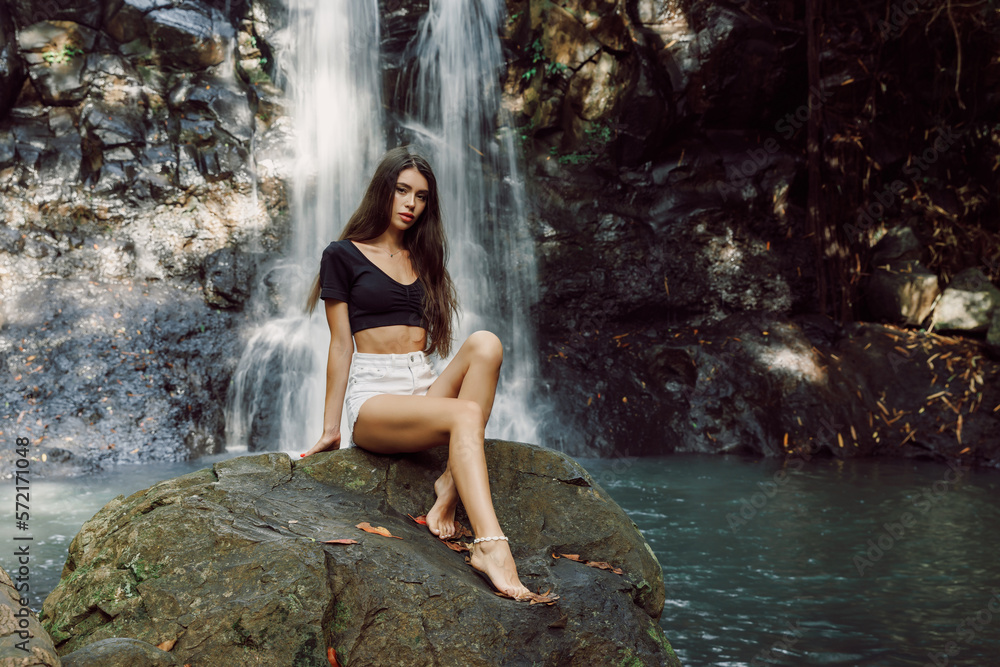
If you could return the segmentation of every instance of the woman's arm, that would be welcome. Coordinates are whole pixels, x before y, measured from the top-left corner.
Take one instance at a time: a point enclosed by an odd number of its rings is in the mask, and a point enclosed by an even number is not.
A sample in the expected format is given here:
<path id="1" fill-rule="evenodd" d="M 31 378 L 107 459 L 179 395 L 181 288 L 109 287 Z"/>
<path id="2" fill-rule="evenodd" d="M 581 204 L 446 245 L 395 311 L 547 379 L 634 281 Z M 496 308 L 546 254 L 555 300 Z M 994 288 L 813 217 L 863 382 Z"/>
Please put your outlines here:
<path id="1" fill-rule="evenodd" d="M 327 299 L 325 309 L 331 336 L 327 366 L 323 426 L 323 432 L 318 442 L 304 456 L 320 451 L 339 448 L 341 440 L 340 420 L 342 413 L 350 366 L 354 348 L 348 316 L 348 306 L 346 302 Z"/>

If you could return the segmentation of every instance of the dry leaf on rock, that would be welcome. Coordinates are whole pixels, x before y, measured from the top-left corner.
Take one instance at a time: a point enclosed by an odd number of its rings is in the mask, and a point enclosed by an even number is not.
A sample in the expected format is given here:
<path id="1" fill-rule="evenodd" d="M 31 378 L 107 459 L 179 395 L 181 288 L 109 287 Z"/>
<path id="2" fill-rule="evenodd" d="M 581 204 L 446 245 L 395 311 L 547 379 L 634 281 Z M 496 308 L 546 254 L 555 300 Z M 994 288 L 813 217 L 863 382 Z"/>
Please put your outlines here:
<path id="1" fill-rule="evenodd" d="M 404 539 L 401 537 L 392 535 L 389 530 L 383 527 L 374 527 L 368 522 L 358 523 L 356 527 L 366 532 L 377 534 L 398 539 Z"/>
<path id="2" fill-rule="evenodd" d="M 553 553 L 552 557 L 557 559 L 561 557 L 595 568 L 607 570 L 619 575 L 623 574 L 622 570 L 606 562 L 590 561 L 582 559 L 578 554 L 559 554 Z"/>
<path id="3" fill-rule="evenodd" d="M 619 575 L 624 574 L 622 570 L 613 566 L 606 562 L 585 561 L 585 564 L 591 567 L 607 570 Z"/>
<path id="4" fill-rule="evenodd" d="M 357 540 L 346 538 L 338 538 L 324 541 L 321 543 L 332 544 L 341 544 L 343 545 L 358 544 Z"/>
<path id="5" fill-rule="evenodd" d="M 456 520 L 455 523 L 455 534 L 449 539 L 456 539 L 464 537 L 473 537 L 473 533 L 468 529 L 464 527 L 461 523 Z"/>
<path id="6" fill-rule="evenodd" d="M 544 593 L 538 593 L 529 591 L 525 597 L 520 598 L 520 601 L 529 601 L 529 605 L 540 604 L 545 604 L 549 606 L 553 606 L 560 597 L 557 595 L 551 594 L 551 588 Z M 510 599 L 516 599 L 514 597 L 499 591 L 494 591 L 496 595 L 502 597 Z"/>
<path id="7" fill-rule="evenodd" d="M 162 642 L 156 646 L 161 650 L 167 652 L 171 651 L 176 643 L 177 639 L 172 639 Z"/>
<path id="8" fill-rule="evenodd" d="M 454 551 L 459 552 L 466 552 L 470 551 L 468 544 L 459 542 L 442 541 L 445 546 Z"/>
<path id="9" fill-rule="evenodd" d="M 332 667 L 340 667 L 336 655 L 336 650 L 332 647 L 328 647 L 327 656 L 329 662 Z"/>
<path id="10" fill-rule="evenodd" d="M 411 514 L 407 514 L 413 521 L 421 525 L 427 525 L 426 515 L 421 515 L 417 517 L 413 517 Z"/>

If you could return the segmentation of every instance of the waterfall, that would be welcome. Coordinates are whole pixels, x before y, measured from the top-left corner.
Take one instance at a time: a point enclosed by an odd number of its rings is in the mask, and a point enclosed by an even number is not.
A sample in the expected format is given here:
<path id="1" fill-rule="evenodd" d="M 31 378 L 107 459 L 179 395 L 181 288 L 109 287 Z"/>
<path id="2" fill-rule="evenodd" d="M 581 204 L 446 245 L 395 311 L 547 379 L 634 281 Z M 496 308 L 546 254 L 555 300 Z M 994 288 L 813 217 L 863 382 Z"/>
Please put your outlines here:
<path id="1" fill-rule="evenodd" d="M 526 313 L 537 300 L 537 274 L 533 245 L 527 227 L 524 185 L 518 169 L 513 134 L 502 115 L 501 78 L 506 66 L 499 37 L 506 10 L 504 0 L 432 0 L 427 14 L 422 19 L 416 44 L 411 45 L 404 114 L 399 121 L 402 136 L 429 157 L 439 186 L 450 250 L 449 270 L 456 283 L 462 311 L 458 328 L 459 342 L 476 329 L 491 329 L 504 341 L 505 357 L 498 394 L 487 432 L 488 436 L 537 443 L 539 432 L 534 402 L 536 380 L 534 326 Z"/>
<path id="2" fill-rule="evenodd" d="M 376 163 L 387 148 L 379 54 L 378 0 L 288 0 L 290 33 L 285 53 L 278 53 L 279 77 L 295 99 L 296 162 L 291 200 L 293 231 L 289 255 L 272 267 L 256 292 L 261 295 L 277 284 L 283 314 L 254 328 L 231 382 L 226 419 L 227 449 L 305 451 L 318 439 L 321 429 L 329 332 L 321 308 L 311 318 L 301 313 L 301 305 L 317 271 L 321 250 L 338 236 L 361 199 Z M 435 167 L 451 252 L 448 267 L 456 283 L 462 308 L 456 343 L 476 329 L 495 331 L 505 343 L 505 363 L 487 436 L 537 442 L 537 430 L 530 416 L 534 377 L 532 327 L 525 314 L 534 301 L 535 264 L 531 242 L 526 231 L 524 189 L 516 167 L 512 133 L 497 129 L 503 60 L 498 35 L 504 7 L 499 0 L 476 2 L 436 1 L 423 19 L 413 51 L 412 88 L 401 117 L 394 120 L 407 143 L 414 143 Z M 350 436 L 342 419 L 344 443 Z"/>

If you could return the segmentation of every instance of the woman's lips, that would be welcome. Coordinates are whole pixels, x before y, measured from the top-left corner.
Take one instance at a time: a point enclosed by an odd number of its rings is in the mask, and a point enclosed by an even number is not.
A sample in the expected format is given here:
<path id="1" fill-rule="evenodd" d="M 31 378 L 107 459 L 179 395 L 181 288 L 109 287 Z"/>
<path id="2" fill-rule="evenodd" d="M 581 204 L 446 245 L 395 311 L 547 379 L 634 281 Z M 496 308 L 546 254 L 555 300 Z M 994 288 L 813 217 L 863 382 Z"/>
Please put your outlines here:
<path id="1" fill-rule="evenodd" d="M 407 213 L 402 213 L 402 212 L 398 214 L 401 218 L 403 220 L 406 222 L 412 222 L 414 218 L 415 217 L 411 214 Z"/>

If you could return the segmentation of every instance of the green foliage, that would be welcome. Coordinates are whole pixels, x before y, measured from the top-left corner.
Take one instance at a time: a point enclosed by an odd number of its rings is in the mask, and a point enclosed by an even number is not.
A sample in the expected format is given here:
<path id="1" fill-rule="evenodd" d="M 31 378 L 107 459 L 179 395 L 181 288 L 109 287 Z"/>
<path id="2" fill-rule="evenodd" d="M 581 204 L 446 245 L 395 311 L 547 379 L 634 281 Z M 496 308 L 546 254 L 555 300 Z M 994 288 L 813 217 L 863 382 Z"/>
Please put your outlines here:
<path id="1" fill-rule="evenodd" d="M 271 78 L 263 66 L 267 63 L 267 57 L 261 57 L 258 62 L 259 67 L 255 67 L 246 71 L 247 78 L 252 85 L 257 85 L 263 83 L 271 83 Z"/>
<path id="2" fill-rule="evenodd" d="M 560 74 L 569 70 L 569 68 L 567 64 L 556 62 L 551 62 L 546 65 L 545 71 L 547 75 Z"/>
<path id="3" fill-rule="evenodd" d="M 536 37 L 528 46 L 526 50 L 530 59 L 531 65 L 528 70 L 523 73 L 521 78 L 524 80 L 530 80 L 541 71 L 548 76 L 556 74 L 560 74 L 569 70 L 568 66 L 562 63 L 551 61 L 546 57 L 541 39 Z"/>
<path id="4" fill-rule="evenodd" d="M 42 56 L 48 65 L 67 63 L 75 57 L 84 54 L 84 51 L 73 44 L 68 43 L 63 46 L 61 50 L 44 52 Z"/>
<path id="5" fill-rule="evenodd" d="M 555 147 L 551 147 L 550 150 L 550 155 L 557 158 L 559 163 L 565 165 L 577 165 L 589 162 L 595 159 L 597 155 L 593 153 L 572 153 L 564 155 L 559 155 Z"/>
<path id="6" fill-rule="evenodd" d="M 527 71 L 522 74 L 522 79 L 530 80 L 536 75 L 540 64 L 545 62 L 545 58 L 543 46 L 540 39 L 536 37 L 527 48 L 527 51 L 531 61 L 531 66 Z"/>
<path id="7" fill-rule="evenodd" d="M 584 130 L 585 134 L 588 138 L 606 145 L 612 138 L 613 134 L 609 125 L 603 122 L 599 122 L 590 125 Z"/>

